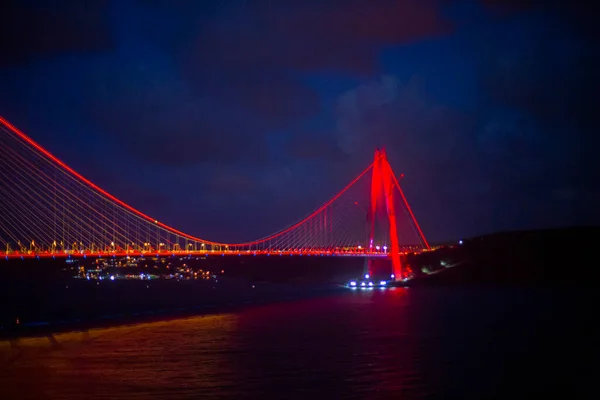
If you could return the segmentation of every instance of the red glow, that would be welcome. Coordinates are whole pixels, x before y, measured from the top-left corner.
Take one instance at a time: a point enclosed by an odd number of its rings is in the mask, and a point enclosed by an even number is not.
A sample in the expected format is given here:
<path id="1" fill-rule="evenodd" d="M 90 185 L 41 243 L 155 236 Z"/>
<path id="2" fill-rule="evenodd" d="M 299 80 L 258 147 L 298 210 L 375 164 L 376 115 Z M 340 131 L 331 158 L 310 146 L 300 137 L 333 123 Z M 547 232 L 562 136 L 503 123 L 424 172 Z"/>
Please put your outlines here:
<path id="1" fill-rule="evenodd" d="M 375 218 L 378 206 L 381 202 L 385 201 L 385 209 L 389 224 L 391 246 L 390 251 L 394 274 L 397 279 L 402 279 L 402 267 L 400 257 L 400 250 L 398 240 L 396 219 L 393 192 L 393 173 L 386 156 L 385 149 L 376 150 L 374 157 L 371 190 L 370 224 L 369 247 L 370 252 L 374 237 L 374 230 Z M 373 273 L 369 270 L 368 273 Z"/>
<path id="2" fill-rule="evenodd" d="M 371 197 L 370 212 L 369 216 L 370 220 L 370 228 L 369 241 L 368 245 L 370 249 L 373 243 L 374 237 L 374 232 L 377 207 L 378 200 L 380 197 L 381 182 L 380 177 L 380 161 L 381 155 L 378 149 L 376 149 L 373 164 L 372 176 L 371 185 Z"/>
<path id="3" fill-rule="evenodd" d="M 390 227 L 391 254 L 393 270 L 396 279 L 401 280 L 403 276 L 402 273 L 402 268 L 399 251 L 400 252 L 398 240 L 396 220 L 395 209 L 393 198 L 393 183 L 392 179 L 393 173 L 391 167 L 388 162 L 386 156 L 385 151 L 382 150 L 382 155 L 381 162 L 383 171 L 382 176 L 383 184 L 385 193 L 387 214 Z"/>

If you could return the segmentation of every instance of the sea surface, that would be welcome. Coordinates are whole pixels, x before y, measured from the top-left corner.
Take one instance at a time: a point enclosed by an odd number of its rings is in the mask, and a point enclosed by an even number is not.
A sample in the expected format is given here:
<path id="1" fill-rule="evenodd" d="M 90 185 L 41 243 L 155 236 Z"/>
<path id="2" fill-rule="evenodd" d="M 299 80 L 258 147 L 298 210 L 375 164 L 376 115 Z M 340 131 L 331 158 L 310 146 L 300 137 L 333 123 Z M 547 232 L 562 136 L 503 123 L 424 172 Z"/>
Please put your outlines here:
<path id="1" fill-rule="evenodd" d="M 570 289 L 495 288 L 455 287 L 344 291 L 324 296 L 248 307 L 235 312 L 57 334 L 53 336 L 0 342 L 0 399 L 374 399 L 448 398 L 452 399 L 533 398 L 558 394 L 570 399 L 600 398 L 595 380 L 599 371 L 597 312 L 598 296 L 592 291 Z"/>

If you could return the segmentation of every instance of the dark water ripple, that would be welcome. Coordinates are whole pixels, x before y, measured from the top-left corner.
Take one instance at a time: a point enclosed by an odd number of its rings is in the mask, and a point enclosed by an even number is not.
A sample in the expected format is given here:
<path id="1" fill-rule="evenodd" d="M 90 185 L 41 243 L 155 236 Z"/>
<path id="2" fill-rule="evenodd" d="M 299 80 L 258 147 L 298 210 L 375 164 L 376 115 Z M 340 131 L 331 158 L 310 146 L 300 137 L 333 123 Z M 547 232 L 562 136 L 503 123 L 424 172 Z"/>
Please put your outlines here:
<path id="1" fill-rule="evenodd" d="M 245 399 L 298 399 L 501 398 L 526 398 L 537 395 L 564 393 L 570 398 L 597 398 L 591 383 L 599 361 L 593 307 L 598 297 L 593 293 L 536 289 L 461 289 L 457 288 L 343 292 L 334 296 L 252 307 L 236 313 L 159 322 L 57 335 L 55 344 L 44 338 L 0 343 L 0 398 L 5 399 Z"/>

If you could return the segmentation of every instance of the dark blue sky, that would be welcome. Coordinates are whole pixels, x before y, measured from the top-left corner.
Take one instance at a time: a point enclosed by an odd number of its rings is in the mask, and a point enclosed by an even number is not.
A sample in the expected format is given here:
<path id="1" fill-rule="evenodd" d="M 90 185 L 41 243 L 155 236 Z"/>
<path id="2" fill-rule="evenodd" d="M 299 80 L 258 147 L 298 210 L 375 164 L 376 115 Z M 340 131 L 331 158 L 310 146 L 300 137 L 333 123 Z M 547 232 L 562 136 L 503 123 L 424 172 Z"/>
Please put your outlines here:
<path id="1" fill-rule="evenodd" d="M 90 179 L 137 208 L 194 235 L 230 242 L 263 236 L 303 216 L 331 196 L 368 164 L 376 147 L 386 146 L 393 169 L 405 174 L 404 189 L 425 232 L 431 240 L 445 240 L 500 230 L 600 223 L 600 168 L 597 161 L 598 31 L 592 11 L 569 6 L 543 6 L 562 2 L 410 0 L 403 1 L 251 0 L 26 1 L 4 2 L 0 32 L 0 114 Z"/>

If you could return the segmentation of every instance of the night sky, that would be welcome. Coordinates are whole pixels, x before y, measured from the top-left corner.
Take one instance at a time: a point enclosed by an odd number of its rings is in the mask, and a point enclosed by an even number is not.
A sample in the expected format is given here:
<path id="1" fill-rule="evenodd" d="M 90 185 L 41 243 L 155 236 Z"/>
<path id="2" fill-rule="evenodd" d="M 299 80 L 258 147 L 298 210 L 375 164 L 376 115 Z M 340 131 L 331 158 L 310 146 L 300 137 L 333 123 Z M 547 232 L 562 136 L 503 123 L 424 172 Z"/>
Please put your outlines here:
<path id="1" fill-rule="evenodd" d="M 599 72 L 598 30 L 594 12 L 571 5 L 543 6 L 564 1 L 459 1 L 197 0 L 31 1 L 5 1 L 0 12 L 0 114 L 88 178 L 144 212 L 193 235 L 229 242 L 261 237 L 299 219 L 333 195 L 370 163 L 375 147 L 385 146 L 396 174 L 404 173 L 403 186 L 426 235 L 434 242 L 503 230 L 600 223 L 600 168 L 596 159 L 600 140 L 597 136 Z"/>

